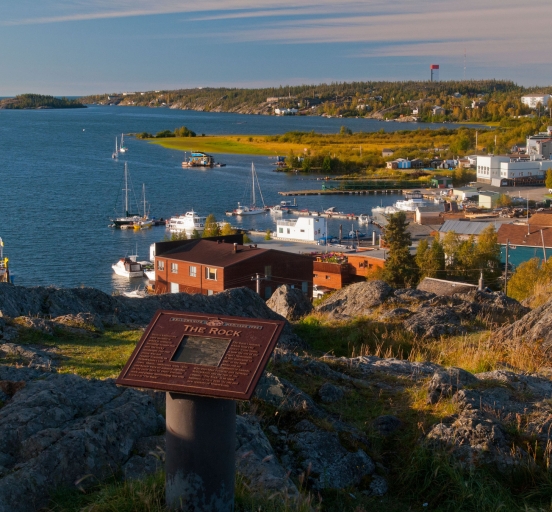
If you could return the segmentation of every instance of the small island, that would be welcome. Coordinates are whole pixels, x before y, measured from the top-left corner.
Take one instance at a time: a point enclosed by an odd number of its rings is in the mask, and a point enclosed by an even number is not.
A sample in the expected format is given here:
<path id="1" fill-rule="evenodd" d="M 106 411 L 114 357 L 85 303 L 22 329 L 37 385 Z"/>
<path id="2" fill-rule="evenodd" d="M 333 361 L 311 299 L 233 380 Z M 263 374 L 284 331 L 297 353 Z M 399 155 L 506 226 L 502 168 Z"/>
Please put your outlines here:
<path id="1" fill-rule="evenodd" d="M 18 95 L 13 98 L 8 98 L 0 101 L 0 109 L 52 109 L 75 108 L 86 108 L 86 106 L 77 100 L 64 98 L 58 98 L 51 96 L 35 94 L 21 94 L 23 95 Z"/>

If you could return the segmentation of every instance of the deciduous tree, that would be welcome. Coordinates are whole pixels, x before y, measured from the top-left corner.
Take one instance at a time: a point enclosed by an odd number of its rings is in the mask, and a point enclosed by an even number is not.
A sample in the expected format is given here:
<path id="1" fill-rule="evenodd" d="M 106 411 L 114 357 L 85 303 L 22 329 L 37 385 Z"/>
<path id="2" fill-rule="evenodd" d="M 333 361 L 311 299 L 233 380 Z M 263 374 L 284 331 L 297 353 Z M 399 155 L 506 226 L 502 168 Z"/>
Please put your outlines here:
<path id="1" fill-rule="evenodd" d="M 215 217 L 213 214 L 209 214 L 206 219 L 203 234 L 203 238 L 217 236 L 221 235 L 221 232 Z"/>

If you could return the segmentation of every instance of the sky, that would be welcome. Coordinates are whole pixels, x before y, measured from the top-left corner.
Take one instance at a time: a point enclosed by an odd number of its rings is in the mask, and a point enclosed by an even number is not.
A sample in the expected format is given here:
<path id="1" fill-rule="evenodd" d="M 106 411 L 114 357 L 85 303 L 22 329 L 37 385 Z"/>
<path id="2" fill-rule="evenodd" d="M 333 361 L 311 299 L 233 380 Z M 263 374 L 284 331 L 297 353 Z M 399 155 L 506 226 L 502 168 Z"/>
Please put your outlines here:
<path id="1" fill-rule="evenodd" d="M 430 64 L 440 64 L 440 80 L 483 79 L 508 79 L 527 86 L 552 84 L 549 42 L 552 7 L 550 0 L 534 0 L 526 4 L 517 0 L 375 0 L 353 1 L 327 0 L 74 0 L 4 0 L 0 17 L 0 97 L 29 92 L 59 95 L 76 95 L 201 87 L 273 87 L 289 85 L 378 80 L 428 80 Z"/>

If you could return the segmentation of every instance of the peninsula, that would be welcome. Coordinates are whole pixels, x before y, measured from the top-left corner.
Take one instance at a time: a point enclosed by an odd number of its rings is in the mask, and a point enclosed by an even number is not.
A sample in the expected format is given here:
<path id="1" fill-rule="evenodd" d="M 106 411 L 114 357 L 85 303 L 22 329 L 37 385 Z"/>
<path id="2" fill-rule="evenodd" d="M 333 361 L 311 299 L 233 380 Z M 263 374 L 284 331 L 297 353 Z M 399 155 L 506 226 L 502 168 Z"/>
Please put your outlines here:
<path id="1" fill-rule="evenodd" d="M 8 98 L 0 101 L 0 109 L 53 109 L 76 108 L 86 108 L 86 105 L 79 102 L 81 101 L 64 98 L 58 98 L 51 96 L 35 94 L 21 94 L 23 95 L 18 95 L 13 98 Z"/>

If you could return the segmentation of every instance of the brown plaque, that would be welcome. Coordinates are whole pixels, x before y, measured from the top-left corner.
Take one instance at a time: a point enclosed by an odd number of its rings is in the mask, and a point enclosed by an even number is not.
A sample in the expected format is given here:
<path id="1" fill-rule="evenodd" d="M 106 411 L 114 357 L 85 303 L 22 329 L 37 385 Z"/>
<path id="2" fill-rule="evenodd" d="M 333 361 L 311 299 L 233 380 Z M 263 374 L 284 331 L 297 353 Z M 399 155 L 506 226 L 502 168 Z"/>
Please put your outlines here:
<path id="1" fill-rule="evenodd" d="M 130 387 L 145 388 L 189 394 L 232 399 L 250 399 L 284 326 L 283 321 L 221 316 L 171 311 L 158 311 L 149 325 L 117 380 L 117 384 Z"/>

